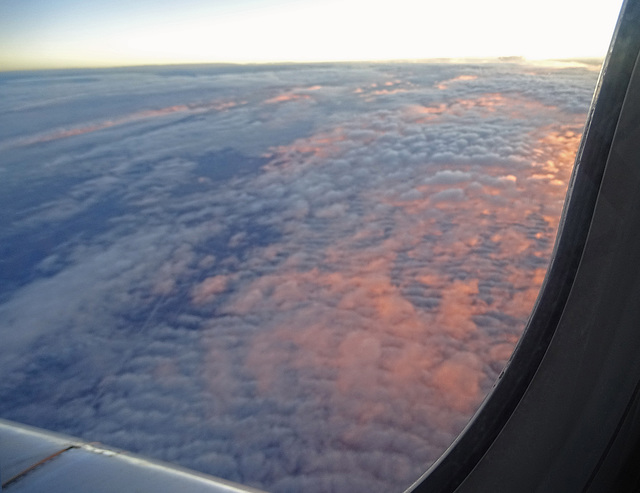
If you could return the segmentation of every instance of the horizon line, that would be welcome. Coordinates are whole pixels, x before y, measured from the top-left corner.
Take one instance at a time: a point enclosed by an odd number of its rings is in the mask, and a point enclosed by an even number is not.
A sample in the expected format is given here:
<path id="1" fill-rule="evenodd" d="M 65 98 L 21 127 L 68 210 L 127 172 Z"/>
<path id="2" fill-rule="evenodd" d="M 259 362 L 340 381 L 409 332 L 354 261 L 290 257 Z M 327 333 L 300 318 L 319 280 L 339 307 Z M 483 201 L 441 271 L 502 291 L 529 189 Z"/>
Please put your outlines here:
<path id="1" fill-rule="evenodd" d="M 522 56 L 496 56 L 494 57 L 442 57 L 377 59 L 331 60 L 290 61 L 285 60 L 267 61 L 231 61 L 148 63 L 140 63 L 105 65 L 73 65 L 57 67 L 40 67 L 30 66 L 23 68 L 11 68 L 7 69 L 0 67 L 0 73 L 49 72 L 57 72 L 69 70 L 94 70 L 150 68 L 159 67 L 193 67 L 216 66 L 241 66 L 318 65 L 329 64 L 333 65 L 361 63 L 389 64 L 398 63 L 416 64 L 441 63 L 457 64 L 474 63 L 506 63 L 537 64 L 572 64 L 587 66 L 599 65 L 604 61 L 604 56 L 586 56 L 547 58 L 529 58 Z"/>

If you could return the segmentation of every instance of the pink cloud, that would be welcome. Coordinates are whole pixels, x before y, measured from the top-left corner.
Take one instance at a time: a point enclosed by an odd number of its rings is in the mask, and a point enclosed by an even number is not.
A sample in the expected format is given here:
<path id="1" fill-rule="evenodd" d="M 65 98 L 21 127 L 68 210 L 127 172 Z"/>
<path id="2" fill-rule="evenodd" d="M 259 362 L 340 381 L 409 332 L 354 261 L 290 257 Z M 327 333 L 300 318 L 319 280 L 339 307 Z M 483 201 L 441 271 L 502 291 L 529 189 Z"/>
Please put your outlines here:
<path id="1" fill-rule="evenodd" d="M 474 75 L 461 75 L 454 78 L 449 79 L 439 83 L 435 86 L 439 89 L 442 90 L 448 89 L 452 83 L 468 81 L 476 80 L 478 77 Z"/>
<path id="2" fill-rule="evenodd" d="M 218 275 L 207 278 L 192 289 L 192 303 L 197 304 L 202 304 L 210 301 L 217 295 L 225 291 L 229 281 L 229 276 L 225 275 Z"/>

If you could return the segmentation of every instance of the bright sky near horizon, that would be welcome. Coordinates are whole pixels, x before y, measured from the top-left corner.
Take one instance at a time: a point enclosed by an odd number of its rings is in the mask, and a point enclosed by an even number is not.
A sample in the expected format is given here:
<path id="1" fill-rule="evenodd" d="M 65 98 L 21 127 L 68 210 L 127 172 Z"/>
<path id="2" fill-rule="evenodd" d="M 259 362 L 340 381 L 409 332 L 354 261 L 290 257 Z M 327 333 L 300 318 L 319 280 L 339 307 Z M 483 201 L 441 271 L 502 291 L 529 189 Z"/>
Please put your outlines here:
<path id="1" fill-rule="evenodd" d="M 352 60 L 375 60 L 520 56 L 532 59 L 598 57 L 606 54 L 622 0 L 538 0 L 534 1 L 486 0 L 433 1 L 429 0 L 396 0 L 384 2 L 376 0 L 136 0 L 3 0 L 0 4 L 0 71 L 43 68 L 95 67 L 155 64 L 234 62 L 306 62 Z"/>

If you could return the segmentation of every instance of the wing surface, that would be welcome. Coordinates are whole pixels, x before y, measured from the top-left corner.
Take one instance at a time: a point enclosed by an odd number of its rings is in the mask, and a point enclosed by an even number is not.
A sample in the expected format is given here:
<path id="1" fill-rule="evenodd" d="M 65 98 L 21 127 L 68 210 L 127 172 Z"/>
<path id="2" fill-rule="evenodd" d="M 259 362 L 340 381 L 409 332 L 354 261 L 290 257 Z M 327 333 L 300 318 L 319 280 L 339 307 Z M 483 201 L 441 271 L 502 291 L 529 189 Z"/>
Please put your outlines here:
<path id="1" fill-rule="evenodd" d="M 257 490 L 242 486 L 216 478 L 171 465 L 143 458 L 97 444 L 92 444 L 61 435 L 0 419 L 0 479 L 2 483 L 1 491 L 20 493 L 43 492 L 82 492 L 109 493 L 133 491 L 161 493 L 165 492 L 206 493 L 261 493 Z"/>

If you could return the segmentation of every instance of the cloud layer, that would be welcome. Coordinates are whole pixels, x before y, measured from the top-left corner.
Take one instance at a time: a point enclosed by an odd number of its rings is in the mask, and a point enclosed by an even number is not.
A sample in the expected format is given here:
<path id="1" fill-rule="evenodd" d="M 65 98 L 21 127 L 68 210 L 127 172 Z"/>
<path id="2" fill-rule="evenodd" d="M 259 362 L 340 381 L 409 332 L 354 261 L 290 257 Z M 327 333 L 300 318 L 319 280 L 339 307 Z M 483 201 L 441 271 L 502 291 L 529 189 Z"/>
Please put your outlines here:
<path id="1" fill-rule="evenodd" d="M 446 449 L 483 399 L 517 342 L 543 279 L 575 153 L 595 79 L 594 72 L 576 68 L 552 70 L 520 65 L 348 64 L 306 66 L 123 70 L 14 76 L 2 82 L 10 97 L 1 102 L 0 145 L 7 160 L 0 169 L 2 276 L 0 323 L 4 342 L 0 350 L 0 415 L 138 452 L 272 491 L 401 491 Z"/>

